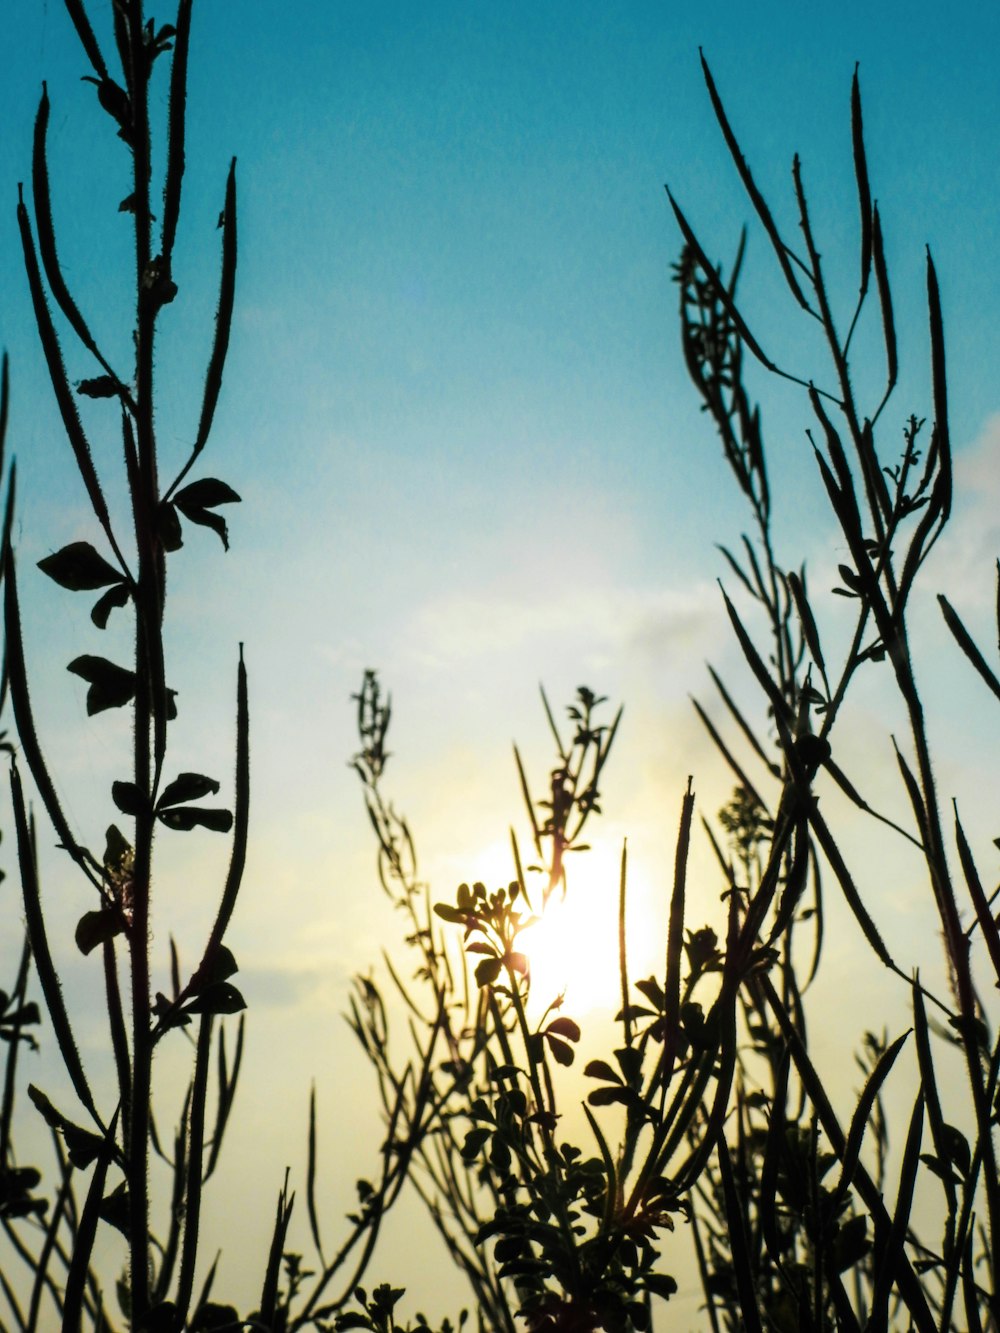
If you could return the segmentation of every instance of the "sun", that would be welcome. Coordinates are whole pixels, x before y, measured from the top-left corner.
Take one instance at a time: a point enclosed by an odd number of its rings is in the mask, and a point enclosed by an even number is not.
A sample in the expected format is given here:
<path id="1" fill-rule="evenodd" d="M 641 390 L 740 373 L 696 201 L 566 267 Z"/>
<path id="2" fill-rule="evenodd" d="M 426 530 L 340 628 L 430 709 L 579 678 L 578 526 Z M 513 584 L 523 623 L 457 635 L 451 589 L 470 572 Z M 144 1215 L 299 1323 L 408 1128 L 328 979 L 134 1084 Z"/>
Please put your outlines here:
<path id="1" fill-rule="evenodd" d="M 569 859 L 565 898 L 558 890 L 542 909 L 543 876 L 528 874 L 527 890 L 537 919 L 519 935 L 518 948 L 528 957 L 530 985 L 528 1013 L 537 1020 L 561 995 L 565 1012 L 577 1018 L 597 1010 L 613 1013 L 622 1007 L 619 956 L 619 900 L 622 848 L 597 844 L 591 850 Z M 626 953 L 629 975 L 633 980 L 663 970 L 665 945 L 648 886 L 633 864 L 627 871 Z M 477 858 L 477 877 L 492 888 L 511 879 L 509 847 L 495 846 Z"/>
<path id="2" fill-rule="evenodd" d="M 522 948 L 529 960 L 530 997 L 529 1012 L 540 1014 L 561 996 L 567 1012 L 577 1016 L 592 1010 L 609 1010 L 619 1007 L 621 999 L 616 895 L 590 891 L 593 887 L 575 882 L 564 900 L 555 895 L 535 922 L 521 937 Z"/>

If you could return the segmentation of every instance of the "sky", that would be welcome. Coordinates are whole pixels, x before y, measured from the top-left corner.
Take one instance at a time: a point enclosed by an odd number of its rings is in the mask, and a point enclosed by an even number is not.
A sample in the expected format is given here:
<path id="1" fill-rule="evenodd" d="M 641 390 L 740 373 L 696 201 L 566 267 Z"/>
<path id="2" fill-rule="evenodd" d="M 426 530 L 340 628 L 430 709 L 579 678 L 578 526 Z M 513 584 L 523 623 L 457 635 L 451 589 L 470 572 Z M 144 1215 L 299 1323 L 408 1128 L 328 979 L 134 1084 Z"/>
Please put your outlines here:
<path id="1" fill-rule="evenodd" d="M 926 638 L 927 688 L 943 715 L 941 774 L 985 848 L 997 832 L 982 804 L 991 743 L 952 696 L 957 659 L 932 605 L 942 589 L 989 643 L 994 560 L 1000 545 L 995 314 L 1000 304 L 996 69 L 1000 13 L 989 3 L 861 5 L 578 3 L 284 4 L 196 4 L 190 72 L 188 167 L 175 275 L 180 287 L 158 357 L 162 470 L 181 465 L 196 422 L 217 286 L 218 217 L 230 156 L 238 157 L 240 248 L 236 313 L 224 387 L 202 474 L 222 477 L 244 498 L 230 513 L 231 551 L 195 530 L 171 566 L 168 620 L 179 767 L 230 774 L 237 644 L 244 642 L 251 687 L 253 807 L 248 877 L 231 935 L 249 1003 L 248 1065 L 217 1222 L 222 1229 L 252 1161 L 274 1163 L 251 1205 L 244 1241 L 261 1252 L 285 1162 L 301 1172 L 308 1085 L 315 1077 L 323 1114 L 329 1233 L 348 1206 L 359 1155 L 372 1154 L 373 1087 L 342 1018 L 351 982 L 401 936 L 374 876 L 374 849 L 349 759 L 356 746 L 351 699 L 366 668 L 377 668 L 395 703 L 388 787 L 415 830 L 423 872 L 443 898 L 463 879 L 510 875 L 503 853 L 511 823 L 524 827 L 510 742 L 521 744 L 538 787 L 551 766 L 537 686 L 559 707 L 584 683 L 626 707 L 607 777 L 602 832 L 579 882 L 595 919 L 610 910 L 622 838 L 628 836 L 635 908 L 655 956 L 681 795 L 689 772 L 708 816 L 728 797 L 728 781 L 687 700 L 710 697 L 707 658 L 754 709 L 714 581 L 727 572 L 714 543 L 734 543 L 749 519 L 683 369 L 671 269 L 681 243 L 663 188 L 668 183 L 713 256 L 728 264 L 750 213 L 712 114 L 697 55 L 703 47 L 756 177 L 793 235 L 790 158 L 800 152 L 828 271 L 847 311 L 856 289 L 857 219 L 850 146 L 849 81 L 859 62 L 870 169 L 893 276 L 903 371 L 891 427 L 928 410 L 923 247 L 933 247 L 945 313 L 961 527 L 937 552 L 917 621 Z M 12 358 L 11 446 L 19 463 L 17 538 L 27 639 L 44 742 L 71 815 L 96 843 L 110 815 L 104 793 L 128 750 L 125 715 L 86 722 L 83 691 L 62 667 L 80 652 L 128 653 L 124 624 L 100 642 L 81 604 L 32 570 L 38 558 L 94 533 L 46 385 L 23 273 L 14 214 L 17 181 L 29 179 L 32 124 L 43 79 L 52 99 L 50 154 L 63 271 L 107 344 L 128 353 L 125 154 L 99 116 L 69 21 L 57 0 L 8 0 L 0 125 L 0 341 Z M 838 555 L 804 431 L 809 415 L 801 392 L 753 378 L 763 404 L 782 558 L 829 580 Z M 164 957 L 169 929 L 192 957 L 213 908 L 226 848 L 197 833 L 165 853 L 173 889 L 155 941 Z M 767 243 L 751 228 L 743 288 L 758 336 L 807 378 L 828 371 L 782 290 Z M 879 693 L 861 690 L 841 751 L 896 811 L 902 811 Z M 866 886 L 927 967 L 935 947 L 907 868 L 893 866 Z M 431 1306 L 447 1288 L 447 1262 L 405 1242 L 405 1225 L 387 1240 L 384 1269 Z M 829 1041 L 843 1067 L 883 994 L 873 991 Z M 96 419 L 95 456 L 111 491 L 120 485 L 113 412 Z M 46 848 L 45 889 L 69 911 L 83 892 Z M 717 884 L 700 846 L 692 916 L 717 912 Z M 859 944 L 846 929 L 830 943 L 832 994 Z M 860 382 L 881 375 L 877 340 L 867 339 Z M 86 1017 L 87 969 L 68 957 Z"/>

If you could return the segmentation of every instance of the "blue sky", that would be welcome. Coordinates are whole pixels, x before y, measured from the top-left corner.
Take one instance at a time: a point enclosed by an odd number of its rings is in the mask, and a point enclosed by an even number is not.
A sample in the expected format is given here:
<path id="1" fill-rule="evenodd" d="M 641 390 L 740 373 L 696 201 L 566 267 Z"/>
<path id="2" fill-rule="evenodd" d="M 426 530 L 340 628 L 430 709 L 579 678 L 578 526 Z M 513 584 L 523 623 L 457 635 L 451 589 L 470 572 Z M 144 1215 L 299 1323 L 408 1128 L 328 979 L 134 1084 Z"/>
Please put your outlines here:
<path id="1" fill-rule="evenodd" d="M 938 585 L 986 617 L 997 537 L 990 453 L 998 448 L 995 313 L 1000 306 L 997 224 L 1000 12 L 990 4 L 785 4 L 343 4 L 196 4 L 190 86 L 190 155 L 176 275 L 182 289 L 160 349 L 162 453 L 180 464 L 197 415 L 198 393 L 187 393 L 209 347 L 218 240 L 215 225 L 230 155 L 239 157 L 240 267 L 230 364 L 205 467 L 243 494 L 225 558 L 211 534 L 194 533 L 175 562 L 171 591 L 182 766 L 228 773 L 236 642 L 245 639 L 252 687 L 256 811 L 247 890 L 233 934 L 252 1005 L 250 1088 L 275 1040 L 289 1050 L 270 1118 L 276 1178 L 289 1152 L 273 1122 L 300 1124 L 313 1071 L 332 1102 L 335 1066 L 360 1087 L 367 1074 L 339 1024 L 350 973 L 375 958 L 394 922 L 378 901 L 366 823 L 346 762 L 354 746 L 349 698 L 366 666 L 380 667 L 397 703 L 395 785 L 442 896 L 470 876 L 520 813 L 509 742 L 524 741 L 540 777 L 548 768 L 536 683 L 562 701 L 583 681 L 627 703 L 624 730 L 608 780 L 606 866 L 628 833 L 642 893 L 655 903 L 686 773 L 694 771 L 709 813 L 725 798 L 725 780 L 689 712 L 687 692 L 706 693 L 703 659 L 734 663 L 713 581 L 724 570 L 712 543 L 732 540 L 747 519 L 682 367 L 670 270 L 681 243 L 662 188 L 668 181 L 713 254 L 728 260 L 748 212 L 704 92 L 697 52 L 703 46 L 754 171 L 792 235 L 789 163 L 801 152 L 829 271 L 848 311 L 855 288 L 857 220 L 850 152 L 849 79 L 860 61 L 870 166 L 894 277 L 903 366 L 897 418 L 925 410 L 924 243 L 936 254 L 947 324 L 954 438 L 970 483 L 968 535 L 943 551 Z M 125 154 L 93 112 L 93 91 L 61 5 L 16 0 L 5 23 L 9 60 L 0 94 L 0 341 L 11 353 L 25 612 L 48 710 L 44 726 L 69 805 L 84 826 L 104 827 L 103 791 L 127 734 L 124 719 L 88 724 L 63 662 L 101 648 L 82 608 L 30 571 L 30 562 L 91 531 L 46 390 L 21 269 L 14 215 L 17 181 L 29 177 L 31 128 L 42 79 L 49 80 L 55 209 L 67 277 L 114 347 L 127 350 L 125 233 L 115 209 L 124 192 Z M 808 418 L 800 393 L 767 388 L 764 409 L 788 561 L 836 562 L 803 430 Z M 770 251 L 752 231 L 744 286 L 759 337 L 810 375 L 818 357 L 780 294 Z M 204 876 L 215 852 L 194 841 L 174 853 L 182 880 Z M 199 894 L 179 893 L 180 936 L 202 930 Z M 116 470 L 113 412 L 97 456 L 110 481 Z M 330 1042 L 330 1068 L 315 1070 L 316 1023 Z M 861 376 L 882 374 L 876 340 Z M 363 1122 L 329 1132 L 363 1141 Z M 303 1015 L 313 1027 L 299 1040 L 286 1035 Z M 852 752 L 865 758 L 865 711 Z M 932 655 L 946 645 L 928 616 Z M 109 631 L 112 648 L 128 651 L 122 629 Z"/>

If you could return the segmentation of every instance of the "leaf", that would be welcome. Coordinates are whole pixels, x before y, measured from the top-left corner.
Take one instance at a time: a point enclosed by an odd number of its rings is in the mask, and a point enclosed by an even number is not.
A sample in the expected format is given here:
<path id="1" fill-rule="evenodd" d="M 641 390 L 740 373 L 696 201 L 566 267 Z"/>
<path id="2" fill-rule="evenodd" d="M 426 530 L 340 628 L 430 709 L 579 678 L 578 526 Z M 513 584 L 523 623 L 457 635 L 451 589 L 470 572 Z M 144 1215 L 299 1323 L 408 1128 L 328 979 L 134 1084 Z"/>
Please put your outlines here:
<path id="1" fill-rule="evenodd" d="M 482 1127 L 475 1127 L 468 1132 L 461 1150 L 462 1157 L 467 1161 L 473 1160 L 479 1153 L 483 1145 L 492 1133 L 491 1129 Z"/>
<path id="2" fill-rule="evenodd" d="M 103 375 L 93 378 L 82 380 L 77 383 L 77 394 L 96 399 L 104 399 L 116 397 L 120 388 L 112 375 Z"/>
<path id="3" fill-rule="evenodd" d="M 631 1095 L 628 1089 L 620 1086 L 596 1088 L 588 1094 L 587 1100 L 589 1104 L 593 1106 L 608 1105 L 616 1103 L 628 1103 L 631 1099 Z"/>
<path id="4" fill-rule="evenodd" d="M 593 1059 L 587 1063 L 583 1071 L 585 1076 L 601 1078 L 620 1084 L 620 1077 L 610 1064 L 601 1059 Z"/>
<path id="5" fill-rule="evenodd" d="M 237 1310 L 229 1305 L 223 1305 L 213 1302 L 206 1302 L 197 1309 L 191 1325 L 191 1333 L 213 1333 L 214 1330 L 230 1328 L 239 1325 L 239 1318 Z"/>
<path id="6" fill-rule="evenodd" d="M 90 544 L 84 541 L 72 542 L 57 552 L 38 562 L 38 567 L 61 586 L 70 590 L 92 590 L 111 585 L 123 583 L 122 573 L 105 560 Z"/>
<path id="7" fill-rule="evenodd" d="M 132 594 L 126 582 L 121 582 L 107 590 L 97 601 L 91 611 L 91 620 L 98 629 L 105 629 L 112 609 L 126 606 Z"/>
<path id="8" fill-rule="evenodd" d="M 189 831 L 198 825 L 214 831 L 225 833 L 231 829 L 233 824 L 233 813 L 227 809 L 189 806 L 157 811 L 157 818 L 169 828 L 180 831 Z"/>
<path id="9" fill-rule="evenodd" d="M 205 775 L 191 772 L 183 772 L 165 787 L 157 803 L 157 810 L 199 799 L 207 795 L 216 795 L 220 789 L 220 782 Z"/>
<path id="10" fill-rule="evenodd" d="M 494 984 L 499 976 L 502 965 L 499 958 L 485 958 L 475 968 L 475 978 L 477 986 L 484 987 Z"/>
<path id="11" fill-rule="evenodd" d="M 946 1122 L 943 1126 L 945 1140 L 949 1158 L 963 1176 L 968 1175 L 971 1168 L 971 1152 L 968 1140 L 960 1130 Z"/>
<path id="12" fill-rule="evenodd" d="M 450 923 L 455 924 L 464 925 L 467 919 L 467 914 L 457 908 L 445 903 L 439 903 L 434 905 L 434 913 L 442 919 Z"/>
<path id="13" fill-rule="evenodd" d="M 36 1002 L 30 1001 L 16 1008 L 0 1013 L 0 1024 L 9 1028 L 40 1024 L 41 1020 L 39 1008 Z M 0 991 L 0 998 L 3 1002 L 0 1006 L 1 1011 L 9 998 Z M 9 1037 L 9 1034 L 0 1034 Z"/>
<path id="14" fill-rule="evenodd" d="M 220 944 L 214 955 L 210 971 L 210 979 L 212 984 L 224 981 L 239 971 L 235 957 L 227 945 Z"/>
<path id="15" fill-rule="evenodd" d="M 118 1186 L 102 1199 L 98 1212 L 99 1218 L 114 1227 L 128 1240 L 129 1235 L 129 1194 L 124 1180 Z"/>
<path id="16" fill-rule="evenodd" d="M 653 1294 L 663 1299 L 668 1299 L 678 1291 L 678 1284 L 672 1276 L 666 1274 L 650 1273 L 644 1276 L 642 1280 L 644 1286 Z"/>
<path id="17" fill-rule="evenodd" d="M 223 1015 L 236 1013 L 246 1008 L 246 1003 L 242 993 L 228 981 L 217 981 L 211 983 L 191 1001 L 185 1006 L 184 1013 Z"/>
<path id="18" fill-rule="evenodd" d="M 89 655 L 83 655 L 76 658 L 66 668 L 89 683 L 90 687 L 87 696 L 87 713 L 92 715 L 110 708 L 123 706 L 131 701 L 135 693 L 135 674 L 101 657 Z"/>
<path id="19" fill-rule="evenodd" d="M 665 1004 L 665 994 L 656 977 L 651 977 L 635 982 L 635 988 L 641 992 L 658 1010 L 663 1011 Z"/>
<path id="20" fill-rule="evenodd" d="M 838 564 L 838 571 L 845 585 L 855 593 L 860 593 L 862 586 L 861 581 L 856 571 L 846 564 Z"/>
<path id="21" fill-rule="evenodd" d="M 552 1036 L 550 1032 L 545 1032 L 545 1036 L 552 1054 L 559 1064 L 568 1067 L 574 1063 L 575 1053 L 573 1047 L 560 1039 Z"/>
<path id="22" fill-rule="evenodd" d="M 104 1143 L 102 1137 L 85 1130 L 68 1120 L 35 1085 L 29 1084 L 27 1091 L 30 1099 L 50 1127 L 61 1132 L 65 1139 L 68 1155 L 73 1165 L 81 1169 L 88 1167 L 101 1153 Z"/>
<path id="23" fill-rule="evenodd" d="M 871 1247 L 866 1234 L 867 1220 L 864 1214 L 859 1214 L 848 1219 L 837 1232 L 832 1243 L 832 1257 L 835 1271 L 839 1273 L 844 1272 L 858 1264 Z"/>
<path id="24" fill-rule="evenodd" d="M 563 1016 L 553 1019 L 546 1030 L 549 1033 L 555 1033 L 577 1043 L 581 1038 L 581 1030 L 578 1024 L 571 1018 Z"/>
<path id="25" fill-rule="evenodd" d="M 119 871 L 133 851 L 131 844 L 124 837 L 116 825 L 110 825 L 106 831 L 106 845 L 103 858 L 103 864 L 106 869 L 114 872 Z"/>
<path id="26" fill-rule="evenodd" d="M 227 525 L 223 517 L 211 511 L 218 505 L 239 502 L 241 497 L 228 486 L 214 478 L 207 478 L 193 483 L 174 494 L 175 507 L 190 521 L 210 528 L 218 534 L 226 550 L 229 546 Z"/>
<path id="27" fill-rule="evenodd" d="M 207 508 L 214 508 L 222 504 L 240 502 L 241 498 L 230 486 L 215 478 L 204 478 L 189 484 L 175 493 L 173 500 L 182 513 L 187 515 L 190 508 L 200 509 Z"/>
<path id="28" fill-rule="evenodd" d="M 165 551 L 173 552 L 181 548 L 183 544 L 183 540 L 180 522 L 176 509 L 173 504 L 164 501 L 159 507 L 157 514 L 157 523 L 159 536 Z"/>
<path id="29" fill-rule="evenodd" d="M 86 956 L 99 945 L 123 932 L 124 925 L 120 912 L 108 908 L 86 912 L 80 919 L 75 930 L 75 941 L 82 954 Z"/>
<path id="30" fill-rule="evenodd" d="M 112 797 L 116 806 L 122 813 L 132 817 L 137 817 L 144 811 L 146 803 L 139 789 L 134 783 L 122 781 L 115 781 L 112 785 Z"/>

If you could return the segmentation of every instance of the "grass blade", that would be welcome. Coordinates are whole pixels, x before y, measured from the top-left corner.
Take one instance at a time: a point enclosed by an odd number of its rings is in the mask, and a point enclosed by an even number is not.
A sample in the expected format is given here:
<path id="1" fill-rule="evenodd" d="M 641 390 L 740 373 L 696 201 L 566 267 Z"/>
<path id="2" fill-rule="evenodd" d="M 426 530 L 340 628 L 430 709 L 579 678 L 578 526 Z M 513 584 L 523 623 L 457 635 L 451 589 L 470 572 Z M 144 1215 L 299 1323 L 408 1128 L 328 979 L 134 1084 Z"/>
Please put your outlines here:
<path id="1" fill-rule="evenodd" d="M 724 556 L 735 574 L 751 596 L 756 600 L 759 600 L 759 594 L 750 582 L 746 574 L 730 552 L 726 547 L 717 544 L 717 548 Z"/>
<path id="2" fill-rule="evenodd" d="M 605 1198 L 603 1223 L 606 1231 L 610 1232 L 615 1214 L 619 1207 L 619 1187 L 614 1159 L 606 1139 L 596 1118 L 587 1103 L 583 1101 L 582 1106 L 598 1145 L 605 1171 L 607 1182 Z"/>
<path id="3" fill-rule="evenodd" d="M 703 54 L 699 51 L 704 76 L 712 104 L 726 143 L 747 193 L 769 238 L 789 288 L 799 305 L 810 314 L 815 313 L 802 292 L 789 260 L 790 250 L 781 239 L 767 204 L 756 185 L 729 122 L 708 65 Z"/>
<path id="4" fill-rule="evenodd" d="M 539 689 L 544 709 L 548 723 L 553 735 L 559 755 L 565 763 L 568 757 L 564 746 L 550 705 L 544 689 L 540 684 Z"/>
<path id="5" fill-rule="evenodd" d="M 909 1034 L 905 1032 L 885 1049 L 866 1082 L 858 1101 L 848 1132 L 845 1148 L 841 1157 L 841 1170 L 836 1192 L 841 1197 L 845 1196 L 850 1187 L 859 1158 L 860 1151 L 872 1108 L 893 1065 Z"/>
<path id="6" fill-rule="evenodd" d="M 989 689 L 1000 700 L 1000 681 L 987 663 L 959 617 L 945 595 L 938 593 L 938 601 L 946 623 L 957 643 Z"/>
<path id="7" fill-rule="evenodd" d="M 861 263 L 860 296 L 862 300 L 867 290 L 872 262 L 872 204 L 863 134 L 862 108 L 857 64 L 852 81 L 851 105 L 852 119 L 852 139 L 854 163 L 861 221 Z"/>
<path id="8" fill-rule="evenodd" d="M 728 614 L 747 662 L 770 702 L 777 727 L 786 751 L 791 748 L 788 726 L 791 720 L 789 705 L 776 682 L 772 678 L 742 623 L 739 616 L 723 588 L 722 593 Z"/>
<path id="9" fill-rule="evenodd" d="M 64 815 L 42 754 L 34 724 L 29 694 L 20 619 L 15 560 L 9 543 L 6 551 L 4 589 L 6 662 L 11 696 L 21 750 L 50 820 L 61 845 L 83 869 L 95 887 L 100 888 L 100 881 L 93 873 L 91 868 L 102 869 L 91 854 L 77 843 Z"/>
<path id="10" fill-rule="evenodd" d="M 514 755 L 525 806 L 531 822 L 534 845 L 538 856 L 541 860 L 543 855 L 540 838 L 540 832 L 526 775 L 518 748 L 514 745 Z"/>
<path id="11" fill-rule="evenodd" d="M 123 397 L 128 398 L 125 388 L 98 348 L 87 324 L 66 285 L 59 261 L 51 208 L 51 197 L 47 161 L 46 144 L 50 107 L 45 83 L 36 118 L 34 134 L 32 172 L 32 187 L 39 251 L 53 297 L 81 342 L 92 354 L 115 383 Z"/>
<path id="12" fill-rule="evenodd" d="M 894 390 L 898 375 L 898 357 L 894 316 L 879 210 L 875 203 L 872 215 L 872 253 L 883 326 L 883 339 L 886 351 L 887 373 L 887 382 L 883 397 L 873 418 L 873 422 L 877 419 Z"/>
<path id="13" fill-rule="evenodd" d="M 164 498 L 168 499 L 177 489 L 204 448 L 209 436 L 220 391 L 229 341 L 235 292 L 235 280 L 237 257 L 236 160 L 232 158 L 229 170 L 222 219 L 222 258 L 219 301 L 217 305 L 215 335 L 206 375 L 201 413 L 195 441 L 190 456 Z"/>
<path id="14" fill-rule="evenodd" d="M 846 1148 L 846 1141 L 821 1080 L 795 1027 L 770 978 L 764 972 L 759 980 L 769 1006 L 777 1019 L 804 1088 L 816 1110 L 819 1121 L 834 1151 L 841 1158 Z M 927 1303 L 920 1281 L 900 1245 L 894 1278 L 912 1316 L 912 1321 L 917 1333 L 938 1333 L 936 1322 Z M 854 1188 L 867 1207 L 877 1230 L 890 1231 L 891 1223 L 881 1193 L 860 1162 L 854 1172 Z"/>
<path id="15" fill-rule="evenodd" d="M 893 1285 L 898 1287 L 905 1303 L 909 1306 L 909 1301 L 900 1281 L 905 1261 L 904 1247 L 918 1169 L 924 1113 L 923 1095 L 919 1092 L 912 1114 L 902 1161 L 896 1205 L 886 1243 L 878 1266 L 867 1333 L 889 1333 L 889 1299 Z"/>
<path id="16" fill-rule="evenodd" d="M 0 473 L 2 473 L 5 455 L 6 437 L 9 409 L 9 359 L 5 350 L 0 361 Z"/>
<path id="17" fill-rule="evenodd" d="M 623 841 L 620 863 L 618 919 L 618 940 L 619 972 L 625 1042 L 627 1048 L 633 1045 L 633 1031 L 629 1005 L 629 987 L 626 942 L 627 870 L 627 840 Z"/>
<path id="18" fill-rule="evenodd" d="M 321 1261 L 325 1265 L 316 1206 L 315 1186 L 317 1159 L 316 1134 L 316 1093 L 315 1082 L 313 1082 L 310 1093 L 308 1139 L 307 1182 L 307 1202 L 309 1221 L 313 1240 Z"/>
<path id="19" fill-rule="evenodd" d="M 236 1049 L 231 1073 L 228 1072 L 225 1041 L 225 1025 L 219 1024 L 218 1069 L 219 1091 L 215 1124 L 212 1135 L 208 1162 L 203 1175 L 203 1183 L 207 1183 L 215 1170 L 234 1100 L 242 1063 L 245 1031 L 245 1014 L 240 1014 L 237 1027 Z"/>
<path id="20" fill-rule="evenodd" d="M 975 862 L 955 805 L 955 836 L 964 875 L 996 976 L 998 985 L 1000 985 L 1000 931 L 993 916 L 976 867 Z"/>
<path id="21" fill-rule="evenodd" d="M 732 770 L 739 783 L 753 798 L 762 809 L 766 808 L 754 786 L 722 738 L 720 734 L 698 701 L 692 697 L 691 703 L 716 746 Z"/>
<path id="22" fill-rule="evenodd" d="M 939 288 L 934 264 L 928 247 L 927 254 L 927 288 L 928 310 L 931 346 L 933 401 L 935 417 L 934 430 L 940 455 L 939 474 L 943 488 L 942 524 L 950 514 L 951 492 L 951 458 L 944 335 Z"/>
<path id="23" fill-rule="evenodd" d="M 27 819 L 21 782 L 16 767 L 12 765 L 10 778 L 19 864 L 28 934 L 38 976 L 64 1065 L 79 1099 L 103 1131 L 104 1127 L 97 1110 L 83 1067 L 67 1013 L 57 972 L 51 956 L 43 915 L 35 862 L 35 850 Z"/>
<path id="24" fill-rule="evenodd" d="M 203 1013 L 200 1017 L 189 1120 L 186 1181 L 184 1193 L 184 1231 L 176 1303 L 180 1328 L 184 1325 L 192 1297 L 195 1265 L 197 1259 L 203 1177 L 202 1172 L 209 1055 L 211 1051 L 212 1013 Z"/>
<path id="25" fill-rule="evenodd" d="M 734 1269 L 738 1302 L 741 1315 L 741 1327 L 749 1333 L 763 1333 L 756 1296 L 756 1288 L 742 1211 L 736 1190 L 728 1148 L 724 1135 L 720 1133 L 716 1142 L 717 1158 L 722 1185 L 729 1242 Z"/>
<path id="26" fill-rule="evenodd" d="M 664 1085 L 668 1084 L 672 1077 L 679 1030 L 679 1014 L 687 863 L 689 854 L 691 825 L 695 799 L 689 776 L 683 800 L 675 854 L 674 875 L 670 906 L 664 990 Z"/>
<path id="27" fill-rule="evenodd" d="M 776 1075 L 760 1181 L 758 1213 L 762 1234 L 773 1262 L 781 1268 L 783 1254 L 782 1240 L 777 1227 L 777 1191 L 780 1167 L 785 1151 L 787 1083 L 790 1066 L 788 1051 L 784 1049 Z"/>
<path id="28" fill-rule="evenodd" d="M 967 1323 L 967 1333 L 984 1333 L 980 1312 L 980 1296 L 975 1277 L 975 1263 L 973 1253 L 972 1234 L 970 1229 L 963 1257 L 961 1272 L 964 1305 Z"/>
<path id="29" fill-rule="evenodd" d="M 768 757 L 753 731 L 740 710 L 732 699 L 722 681 L 711 664 L 707 664 L 708 671 L 719 693 L 734 719 L 753 750 L 763 762 L 773 777 L 780 780 L 780 768 Z"/>
<path id="30" fill-rule="evenodd" d="M 115 540 L 107 507 L 93 461 L 89 443 L 84 432 L 66 373 L 59 342 L 47 304 L 24 199 L 19 199 L 17 214 L 30 292 L 40 339 L 46 359 L 55 398 L 82 479 L 94 512 L 125 573 L 127 567 Z"/>
<path id="31" fill-rule="evenodd" d="M 832 758 L 827 758 L 824 763 L 825 770 L 853 804 L 876 820 L 891 828 L 919 850 L 923 851 L 923 844 L 921 840 L 870 805 L 861 795 Z"/>
<path id="32" fill-rule="evenodd" d="M 757 360 L 772 373 L 808 389 L 808 383 L 795 375 L 780 368 L 768 358 L 744 321 L 732 298 L 715 273 L 682 210 L 668 187 L 666 187 L 668 198 L 686 243 L 691 249 L 699 263 L 712 282 L 714 291 L 733 323 L 740 337 Z"/>
<path id="33" fill-rule="evenodd" d="M 169 274 L 179 213 L 183 175 L 185 167 L 185 135 L 187 68 L 192 7 L 192 0 L 179 0 L 173 44 L 168 114 L 168 137 L 161 253 Z"/>
<path id="34" fill-rule="evenodd" d="M 233 845 L 227 877 L 215 922 L 195 977 L 210 975 L 215 956 L 231 918 L 238 895 L 245 866 L 249 825 L 250 774 L 249 769 L 249 723 L 247 677 L 241 643 L 239 657 L 237 691 L 237 726 Z"/>
<path id="35" fill-rule="evenodd" d="M 130 1054 L 122 1002 L 114 939 L 106 938 L 103 942 L 102 947 L 109 1032 L 114 1056 L 122 1114 L 123 1134 L 127 1140 L 131 1119 L 132 1081 Z"/>
<path id="36" fill-rule="evenodd" d="M 841 853 L 823 817 L 814 806 L 809 811 L 810 826 L 834 873 L 848 903 L 867 941 L 883 964 L 893 970 L 898 970 L 878 930 L 864 905 Z"/>
<path id="37" fill-rule="evenodd" d="M 85 10 L 83 0 L 65 0 L 66 9 L 76 30 L 81 43 L 99 80 L 108 80 L 108 71 Z"/>
<path id="38" fill-rule="evenodd" d="M 259 1315 L 261 1321 L 266 1328 L 271 1328 L 274 1324 L 277 1303 L 280 1266 L 288 1227 L 294 1203 L 294 1195 L 288 1196 L 288 1174 L 286 1170 L 286 1178 L 278 1197 L 275 1219 L 268 1259 L 261 1295 Z"/>
<path id="39" fill-rule="evenodd" d="M 91 1182 L 75 1235 L 72 1257 L 67 1275 L 62 1321 L 63 1333 L 80 1333 L 90 1261 L 94 1245 L 108 1167 L 113 1154 L 114 1138 L 119 1116 L 117 1111 L 107 1131 L 104 1147 L 95 1161 Z"/>
<path id="40" fill-rule="evenodd" d="M 950 1167 L 951 1155 L 949 1151 L 930 1043 L 930 1032 L 921 988 L 915 975 L 912 986 L 914 1021 L 918 1065 L 935 1155 L 941 1167 L 940 1177 L 947 1205 L 943 1247 L 944 1252 L 951 1253 L 955 1243 L 955 1223 L 957 1208 L 957 1190 Z M 949 1327 L 949 1314 L 954 1302 L 958 1274 L 952 1268 L 946 1276 L 942 1302 L 943 1310 L 942 1327 Z"/>

